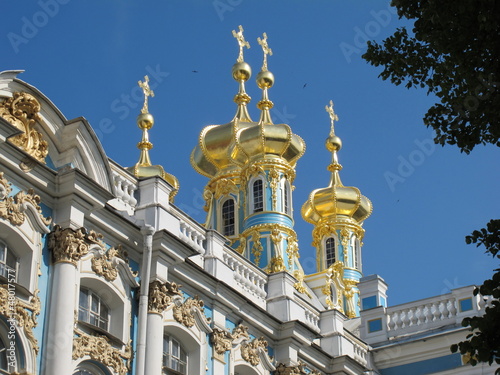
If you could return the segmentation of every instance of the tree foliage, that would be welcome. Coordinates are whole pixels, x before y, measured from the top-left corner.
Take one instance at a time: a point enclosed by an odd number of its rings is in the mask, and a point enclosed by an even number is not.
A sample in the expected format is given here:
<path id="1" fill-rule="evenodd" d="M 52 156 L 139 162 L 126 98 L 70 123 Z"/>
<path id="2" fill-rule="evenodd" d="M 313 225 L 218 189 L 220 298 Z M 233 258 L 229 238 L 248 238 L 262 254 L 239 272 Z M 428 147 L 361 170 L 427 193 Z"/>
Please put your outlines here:
<path id="1" fill-rule="evenodd" d="M 436 94 L 439 101 L 430 108 L 424 118 L 424 123 L 436 130 L 435 142 L 444 146 L 446 144 L 457 145 L 461 151 L 469 153 L 476 145 L 490 143 L 500 147 L 500 76 L 500 0 L 393 0 L 392 5 L 396 7 L 399 17 L 414 21 L 413 31 L 402 27 L 380 44 L 368 41 L 368 49 L 362 57 L 374 66 L 384 66 L 380 77 L 397 85 L 404 84 L 407 88 L 416 87 L 427 88 L 428 93 Z"/>
<path id="2" fill-rule="evenodd" d="M 481 286 L 475 289 L 474 294 L 479 294 L 492 297 L 491 305 L 485 309 L 485 315 L 478 317 L 464 318 L 461 324 L 465 327 L 469 327 L 472 332 L 468 335 L 466 340 L 451 346 L 452 353 L 459 351 L 462 355 L 466 355 L 470 358 L 470 362 L 473 366 L 480 362 L 495 363 L 500 364 L 500 268 L 498 268 L 491 279 L 486 280 Z M 469 236 L 465 237 L 468 244 L 474 243 L 478 246 L 484 245 L 487 253 L 491 254 L 495 258 L 500 259 L 500 220 L 491 220 L 487 225 L 487 229 L 476 230 Z M 496 370 L 495 374 L 500 374 L 500 368 Z"/>

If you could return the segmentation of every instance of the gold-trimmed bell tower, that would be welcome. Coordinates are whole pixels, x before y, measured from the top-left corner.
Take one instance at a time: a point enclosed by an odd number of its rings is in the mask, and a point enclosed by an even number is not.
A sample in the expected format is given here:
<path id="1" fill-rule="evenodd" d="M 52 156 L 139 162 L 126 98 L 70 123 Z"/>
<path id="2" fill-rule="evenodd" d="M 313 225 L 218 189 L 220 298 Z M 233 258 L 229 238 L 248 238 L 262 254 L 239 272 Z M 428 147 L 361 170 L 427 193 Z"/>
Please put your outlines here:
<path id="1" fill-rule="evenodd" d="M 342 141 L 335 133 L 334 124 L 339 119 L 333 109 L 333 101 L 325 108 L 330 117 L 331 125 L 330 134 L 326 141 L 326 149 L 332 153 L 332 163 L 327 167 L 331 175 L 329 187 L 313 190 L 301 210 L 304 220 L 314 225 L 313 233 L 313 245 L 316 249 L 317 257 L 317 273 L 306 277 L 308 283 L 328 308 L 336 309 L 341 311 L 351 318 L 359 315 L 359 291 L 357 285 L 362 275 L 361 253 L 362 241 L 364 235 L 363 222 L 372 212 L 372 203 L 367 197 L 363 196 L 358 188 L 344 186 L 340 178 L 340 172 L 342 168 L 338 161 L 338 153 L 342 146 Z"/>

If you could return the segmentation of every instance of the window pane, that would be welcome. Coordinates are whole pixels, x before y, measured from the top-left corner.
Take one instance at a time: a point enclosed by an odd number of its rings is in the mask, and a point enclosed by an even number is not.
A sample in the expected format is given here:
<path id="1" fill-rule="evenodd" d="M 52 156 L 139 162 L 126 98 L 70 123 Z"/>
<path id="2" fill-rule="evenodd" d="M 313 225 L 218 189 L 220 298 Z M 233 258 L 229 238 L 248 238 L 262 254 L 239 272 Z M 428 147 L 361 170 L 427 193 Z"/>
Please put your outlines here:
<path id="1" fill-rule="evenodd" d="M 326 240 L 325 245 L 326 249 L 326 267 L 328 267 L 334 263 L 335 263 L 336 259 L 335 258 L 335 239 L 331 237 Z"/>
<path id="2" fill-rule="evenodd" d="M 4 244 L 0 242 L 0 262 L 4 262 L 5 264 L 5 260 L 6 248 L 5 244 Z"/>
<path id="3" fill-rule="evenodd" d="M 11 251 L 7 251 L 7 264 L 11 269 L 15 270 L 16 268 L 17 259 Z"/>
<path id="4" fill-rule="evenodd" d="M 235 231 L 235 205 L 233 199 L 229 199 L 225 201 L 222 207 L 222 231 L 224 235 L 234 235 Z"/>
<path id="5" fill-rule="evenodd" d="M 79 304 L 80 307 L 84 309 L 88 309 L 88 297 L 87 290 L 83 289 L 80 289 Z"/>
<path id="6" fill-rule="evenodd" d="M 99 302 L 100 302 L 98 297 L 94 294 L 92 294 L 91 298 L 92 300 L 91 311 L 97 313 L 99 312 Z"/>
<path id="7" fill-rule="evenodd" d="M 253 185 L 253 205 L 254 203 L 253 211 L 256 212 L 263 211 L 263 184 L 262 180 L 256 180 Z"/>

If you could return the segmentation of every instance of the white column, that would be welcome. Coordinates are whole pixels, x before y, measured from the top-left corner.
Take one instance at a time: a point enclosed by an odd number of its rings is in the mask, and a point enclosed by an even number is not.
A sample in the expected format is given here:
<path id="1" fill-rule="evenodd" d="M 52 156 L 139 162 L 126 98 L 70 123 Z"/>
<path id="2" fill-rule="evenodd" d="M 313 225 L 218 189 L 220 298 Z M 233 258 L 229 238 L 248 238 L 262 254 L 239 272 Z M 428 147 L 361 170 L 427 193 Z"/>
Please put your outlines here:
<path id="1" fill-rule="evenodd" d="M 163 319 L 161 314 L 150 312 L 147 318 L 147 332 L 146 345 L 145 368 L 145 374 L 162 374 L 163 339 Z"/>
<path id="2" fill-rule="evenodd" d="M 63 262 L 54 264 L 53 272 L 48 320 L 47 327 L 48 325 L 47 338 L 43 350 L 42 374 L 50 375 L 57 374 L 71 374 L 73 370 L 72 356 L 74 329 L 74 307 L 76 288 L 76 266 L 70 263 Z"/>

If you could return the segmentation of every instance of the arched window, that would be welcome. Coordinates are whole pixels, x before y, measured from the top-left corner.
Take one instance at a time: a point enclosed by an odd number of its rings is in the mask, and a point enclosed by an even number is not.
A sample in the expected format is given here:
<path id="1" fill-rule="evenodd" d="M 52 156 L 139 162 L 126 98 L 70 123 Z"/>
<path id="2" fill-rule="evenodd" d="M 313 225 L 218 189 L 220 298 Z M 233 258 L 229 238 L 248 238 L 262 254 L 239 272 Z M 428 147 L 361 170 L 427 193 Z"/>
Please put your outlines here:
<path id="1" fill-rule="evenodd" d="M 223 203 L 222 210 L 222 233 L 227 236 L 231 236 L 235 234 L 235 206 L 234 199 L 228 199 Z"/>
<path id="2" fill-rule="evenodd" d="M 253 184 L 253 190 L 252 188 L 253 196 L 253 212 L 259 212 L 263 211 L 264 207 L 264 199 L 263 182 L 261 179 L 257 179 Z"/>
<path id="3" fill-rule="evenodd" d="M 80 364 L 77 368 L 73 374 L 74 375 L 108 375 L 107 371 L 105 372 L 102 370 L 96 365 L 90 362 L 86 361 Z"/>
<path id="4" fill-rule="evenodd" d="M 0 374 L 9 374 L 12 372 L 9 370 L 16 370 L 11 367 L 9 367 L 9 363 L 7 357 L 7 349 L 5 344 L 1 337 L 0 338 Z"/>
<path id="5" fill-rule="evenodd" d="M 334 263 L 335 263 L 336 259 L 335 252 L 335 240 L 333 237 L 329 237 L 325 242 L 326 258 L 326 266 L 327 268 Z"/>
<path id="6" fill-rule="evenodd" d="M 166 335 L 168 336 L 164 336 L 163 343 L 163 369 L 161 373 L 171 375 L 187 374 L 187 369 L 188 357 L 185 350 L 180 343 L 176 339 L 171 336 Z"/>
<path id="7" fill-rule="evenodd" d="M 90 290 L 86 288 L 80 288 L 79 310 L 78 319 L 82 321 L 107 331 L 109 330 L 109 309 L 107 305 L 103 302 L 99 296 Z"/>
<path id="8" fill-rule="evenodd" d="M 17 258 L 10 248 L 8 248 L 6 244 L 0 241 L 0 275 L 8 279 L 13 280 L 11 279 L 17 280 L 16 274 L 17 272 Z"/>

